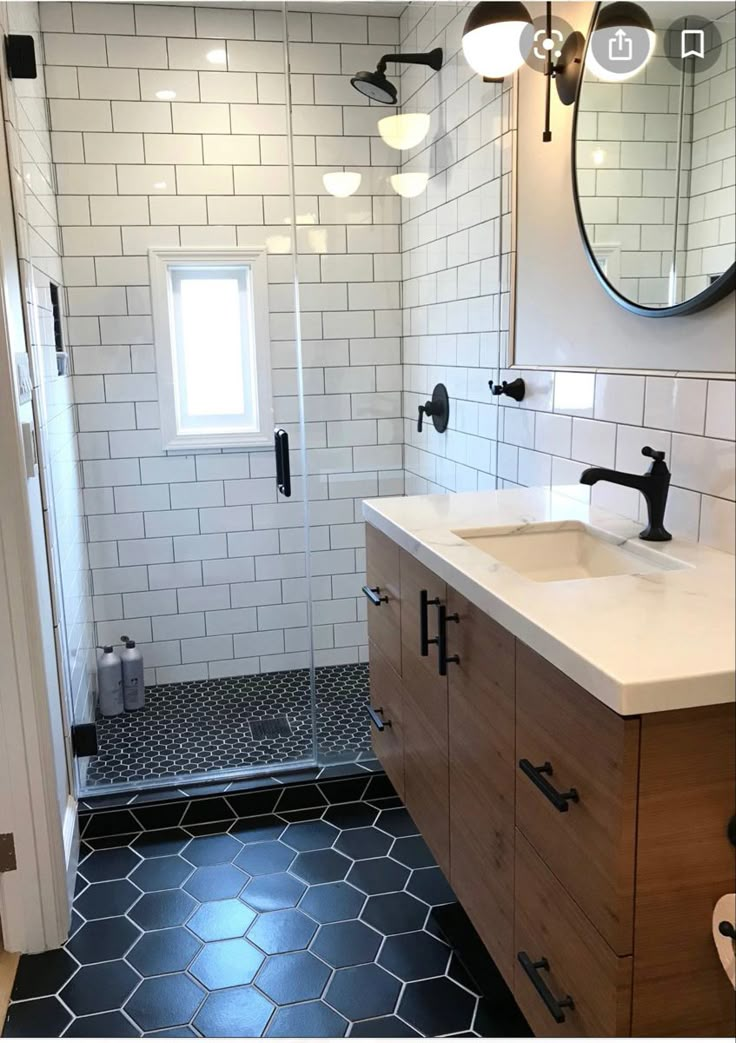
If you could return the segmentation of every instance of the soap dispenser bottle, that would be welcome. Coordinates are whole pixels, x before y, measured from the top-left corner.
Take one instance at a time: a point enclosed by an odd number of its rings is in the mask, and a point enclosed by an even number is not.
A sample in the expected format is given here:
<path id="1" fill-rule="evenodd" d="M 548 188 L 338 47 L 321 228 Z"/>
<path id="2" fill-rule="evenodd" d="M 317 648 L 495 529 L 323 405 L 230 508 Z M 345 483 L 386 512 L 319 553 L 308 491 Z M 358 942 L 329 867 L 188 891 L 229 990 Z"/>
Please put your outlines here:
<path id="1" fill-rule="evenodd" d="M 124 707 L 126 711 L 141 709 L 145 703 L 144 667 L 142 655 L 136 646 L 136 642 L 125 635 L 120 638 L 124 645 L 121 655 Z"/>
<path id="2" fill-rule="evenodd" d="M 101 654 L 98 656 L 97 663 L 98 700 L 100 713 L 107 718 L 121 714 L 124 709 L 123 687 L 121 658 L 116 654 L 112 645 L 99 646 Z"/>

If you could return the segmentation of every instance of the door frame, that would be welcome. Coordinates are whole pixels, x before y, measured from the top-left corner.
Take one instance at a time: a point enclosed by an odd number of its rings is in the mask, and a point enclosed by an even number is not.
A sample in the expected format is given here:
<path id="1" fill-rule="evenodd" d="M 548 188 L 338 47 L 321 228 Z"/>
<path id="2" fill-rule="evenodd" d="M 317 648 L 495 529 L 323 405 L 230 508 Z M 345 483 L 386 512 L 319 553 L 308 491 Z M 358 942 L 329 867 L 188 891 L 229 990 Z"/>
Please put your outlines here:
<path id="1" fill-rule="evenodd" d="M 56 787 L 53 738 L 42 644 L 40 596 L 35 573 L 27 479 L 27 462 L 22 440 L 16 386 L 14 354 L 28 351 L 5 135 L 0 135 L 0 629 L 5 645 L 0 660 L 0 832 L 13 833 L 17 869 L 0 874 L 0 912 L 6 948 L 11 951 L 36 952 L 60 946 L 67 938 L 70 912 L 65 846 L 71 848 L 69 830 L 76 817 L 74 800 L 69 800 L 62 824 Z"/>

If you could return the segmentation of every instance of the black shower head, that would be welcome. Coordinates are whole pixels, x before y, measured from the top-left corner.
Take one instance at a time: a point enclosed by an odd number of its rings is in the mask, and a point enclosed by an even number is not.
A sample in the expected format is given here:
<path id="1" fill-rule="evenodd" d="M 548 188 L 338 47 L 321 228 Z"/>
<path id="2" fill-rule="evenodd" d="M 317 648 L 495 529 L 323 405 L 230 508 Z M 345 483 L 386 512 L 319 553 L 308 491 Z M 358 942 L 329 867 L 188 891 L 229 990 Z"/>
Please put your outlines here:
<path id="1" fill-rule="evenodd" d="M 361 71 L 351 78 L 351 83 L 354 88 L 371 100 L 389 105 L 396 105 L 398 100 L 398 93 L 395 85 L 388 80 L 385 74 L 387 62 L 426 65 L 436 71 L 442 67 L 443 57 L 442 48 L 436 48 L 427 53 L 391 54 L 384 55 L 379 62 L 375 71 Z"/>
<path id="2" fill-rule="evenodd" d="M 398 97 L 397 89 L 378 68 L 375 72 L 361 71 L 351 78 L 351 83 L 354 88 L 371 100 L 390 105 L 396 105 Z"/>

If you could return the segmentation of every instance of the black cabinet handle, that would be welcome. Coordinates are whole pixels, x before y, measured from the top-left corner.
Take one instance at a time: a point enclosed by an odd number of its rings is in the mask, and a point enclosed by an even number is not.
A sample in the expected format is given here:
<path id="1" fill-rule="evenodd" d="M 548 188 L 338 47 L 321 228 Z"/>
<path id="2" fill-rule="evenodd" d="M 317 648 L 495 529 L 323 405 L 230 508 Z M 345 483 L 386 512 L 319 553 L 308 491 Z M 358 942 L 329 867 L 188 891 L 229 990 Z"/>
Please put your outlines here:
<path id="1" fill-rule="evenodd" d="M 428 599 L 428 590 L 420 590 L 420 656 L 427 657 L 429 653 L 429 644 L 437 644 L 439 638 L 428 639 L 428 605 L 439 605 L 440 598 Z"/>
<path id="2" fill-rule="evenodd" d="M 551 991 L 540 974 L 540 970 L 549 971 L 549 962 L 544 957 L 534 963 L 526 952 L 522 951 L 517 954 L 518 961 L 530 980 L 533 986 L 556 1022 L 560 1024 L 565 1022 L 565 1014 L 563 1008 L 574 1009 L 574 1001 L 569 995 L 558 1000 Z"/>
<path id="3" fill-rule="evenodd" d="M 392 727 L 392 721 L 390 720 L 385 721 L 382 719 L 383 709 L 379 708 L 376 712 L 369 703 L 367 710 L 372 722 L 378 731 L 381 732 L 387 727 Z"/>
<path id="4" fill-rule="evenodd" d="M 552 765 L 548 761 L 540 766 L 535 766 L 527 759 L 519 760 L 519 766 L 522 771 L 553 805 L 560 812 L 568 812 L 570 800 L 576 804 L 579 800 L 579 795 L 576 789 L 572 788 L 563 793 L 559 792 L 544 776 L 553 774 Z"/>
<path id="5" fill-rule="evenodd" d="M 445 605 L 440 604 L 438 607 L 438 672 L 440 676 L 447 676 L 447 664 L 460 662 L 459 656 L 455 655 L 451 656 L 447 656 L 447 622 L 454 622 L 459 623 L 459 616 L 457 613 L 448 615 L 447 610 Z"/>
<path id="6" fill-rule="evenodd" d="M 276 461 L 276 479 L 278 491 L 285 497 L 291 497 L 290 457 L 289 456 L 289 442 L 288 433 L 282 429 L 276 429 L 274 433 L 274 445 Z"/>
<path id="7" fill-rule="evenodd" d="M 388 602 L 389 599 L 387 595 L 380 595 L 380 587 L 371 587 L 366 585 L 361 588 L 366 597 L 376 606 L 380 606 L 381 603 Z"/>

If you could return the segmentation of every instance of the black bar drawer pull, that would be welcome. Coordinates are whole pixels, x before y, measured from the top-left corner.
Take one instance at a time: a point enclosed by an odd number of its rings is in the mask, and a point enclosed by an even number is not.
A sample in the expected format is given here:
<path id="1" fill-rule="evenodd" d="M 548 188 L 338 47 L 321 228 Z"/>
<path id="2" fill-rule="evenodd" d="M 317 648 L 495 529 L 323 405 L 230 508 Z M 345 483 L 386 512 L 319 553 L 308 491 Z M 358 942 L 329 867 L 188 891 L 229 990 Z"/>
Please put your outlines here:
<path id="1" fill-rule="evenodd" d="M 276 461 L 276 479 L 278 492 L 287 497 L 291 497 L 291 483 L 288 433 L 282 429 L 276 429 L 274 433 L 274 445 Z"/>
<path id="2" fill-rule="evenodd" d="M 378 606 L 382 603 L 388 602 L 389 599 L 387 595 L 381 595 L 380 591 L 380 587 L 371 587 L 366 585 L 362 587 L 362 590 L 365 595 L 374 605 Z"/>
<path id="3" fill-rule="evenodd" d="M 440 676 L 447 676 L 447 665 L 450 663 L 460 663 L 459 655 L 447 656 L 447 623 L 452 622 L 459 623 L 459 616 L 457 613 L 448 615 L 446 605 L 438 605 L 438 672 Z"/>
<path id="4" fill-rule="evenodd" d="M 522 951 L 517 954 L 518 961 L 530 980 L 533 986 L 556 1022 L 560 1024 L 565 1022 L 565 1014 L 563 1008 L 574 1009 L 574 1001 L 569 995 L 558 1000 L 551 991 L 539 973 L 540 970 L 549 971 L 549 962 L 544 957 L 534 963 L 526 952 Z"/>
<path id="5" fill-rule="evenodd" d="M 428 634 L 428 605 L 439 605 L 440 598 L 428 599 L 428 590 L 420 590 L 420 656 L 427 657 L 429 653 L 429 644 L 438 644 L 438 638 L 429 639 Z"/>
<path id="6" fill-rule="evenodd" d="M 576 789 L 572 788 L 563 793 L 559 792 L 544 776 L 553 774 L 552 765 L 548 761 L 540 766 L 535 766 L 527 759 L 519 760 L 519 766 L 522 771 L 553 805 L 560 812 L 568 812 L 570 800 L 576 804 L 579 800 L 579 795 Z"/>
<path id="7" fill-rule="evenodd" d="M 384 721 L 382 718 L 383 711 L 382 707 L 375 711 L 369 703 L 367 710 L 373 724 L 380 733 L 387 727 L 392 727 L 392 723 L 391 720 Z"/>

